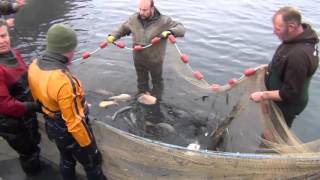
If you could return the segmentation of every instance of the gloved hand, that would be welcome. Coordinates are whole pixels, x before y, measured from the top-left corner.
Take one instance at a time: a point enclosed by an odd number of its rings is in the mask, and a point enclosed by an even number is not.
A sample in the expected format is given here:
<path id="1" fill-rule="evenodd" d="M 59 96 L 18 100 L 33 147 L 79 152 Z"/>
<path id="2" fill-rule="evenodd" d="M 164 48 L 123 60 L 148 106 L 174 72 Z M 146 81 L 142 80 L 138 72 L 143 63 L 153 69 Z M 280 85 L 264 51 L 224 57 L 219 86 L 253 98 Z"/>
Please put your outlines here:
<path id="1" fill-rule="evenodd" d="M 90 145 L 83 147 L 82 146 L 80 150 L 82 153 L 86 153 L 90 158 L 86 158 L 87 160 L 88 161 L 83 163 L 87 164 L 85 165 L 91 167 L 95 167 L 100 164 L 102 163 L 102 158 L 101 154 L 98 150 L 96 145 L 93 141 Z"/>
<path id="2" fill-rule="evenodd" d="M 42 112 L 42 106 L 40 102 L 36 101 L 31 101 L 33 102 L 25 102 L 27 110 L 27 113 L 40 112 Z"/>
<path id="3" fill-rule="evenodd" d="M 162 39 L 163 38 L 167 38 L 171 33 L 172 35 L 172 32 L 168 30 L 167 31 L 163 31 L 161 34 Z"/>
<path id="4" fill-rule="evenodd" d="M 85 153 L 92 154 L 93 155 L 98 153 L 98 150 L 96 144 L 94 142 L 90 142 L 92 143 L 84 147 L 81 147 L 81 150 L 87 152 Z"/>
<path id="5" fill-rule="evenodd" d="M 114 42 L 116 39 L 114 36 L 110 35 L 107 37 L 107 42 L 110 43 L 114 43 Z"/>

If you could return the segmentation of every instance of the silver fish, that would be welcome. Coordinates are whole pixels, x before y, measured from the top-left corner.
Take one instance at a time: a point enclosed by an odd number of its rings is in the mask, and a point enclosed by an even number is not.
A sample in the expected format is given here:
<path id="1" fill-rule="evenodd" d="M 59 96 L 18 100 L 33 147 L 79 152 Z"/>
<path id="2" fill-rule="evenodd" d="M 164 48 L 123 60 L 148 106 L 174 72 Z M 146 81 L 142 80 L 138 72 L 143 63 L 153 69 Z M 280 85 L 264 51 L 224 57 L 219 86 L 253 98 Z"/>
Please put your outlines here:
<path id="1" fill-rule="evenodd" d="M 131 107 L 133 106 L 126 106 L 122 108 L 115 112 L 113 116 L 112 115 L 112 120 L 115 121 L 120 113 L 127 111 L 133 108 Z"/>
<path id="2" fill-rule="evenodd" d="M 131 100 L 131 95 L 127 94 L 120 94 L 120 95 L 109 97 L 109 100 L 120 101 L 126 101 Z"/>
<path id="3" fill-rule="evenodd" d="M 168 132 L 174 134 L 176 134 L 176 132 L 175 128 L 171 125 L 167 123 L 159 123 L 155 126 L 160 128 L 163 129 L 164 129 Z"/>
<path id="4" fill-rule="evenodd" d="M 99 107 L 106 108 L 113 105 L 118 105 L 118 103 L 114 101 L 102 101 L 99 103 Z"/>

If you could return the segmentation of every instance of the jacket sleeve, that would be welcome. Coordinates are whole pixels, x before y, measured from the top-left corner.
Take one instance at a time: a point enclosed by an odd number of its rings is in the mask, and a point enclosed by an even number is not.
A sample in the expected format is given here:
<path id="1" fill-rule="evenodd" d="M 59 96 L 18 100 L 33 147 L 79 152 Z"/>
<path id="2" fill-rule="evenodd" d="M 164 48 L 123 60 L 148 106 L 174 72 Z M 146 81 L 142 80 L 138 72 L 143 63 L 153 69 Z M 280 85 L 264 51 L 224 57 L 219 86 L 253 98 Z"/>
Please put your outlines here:
<path id="1" fill-rule="evenodd" d="M 115 37 L 117 39 L 119 39 L 124 36 L 130 35 L 131 31 L 129 26 L 130 20 L 132 18 L 130 18 L 125 22 L 117 29 L 110 34 L 111 35 Z"/>
<path id="2" fill-rule="evenodd" d="M 87 125 L 85 121 L 84 109 L 84 105 L 81 101 L 81 93 L 82 89 L 81 88 L 72 78 L 67 76 L 64 81 L 66 82 L 63 85 L 59 90 L 58 97 L 58 103 L 62 116 L 62 117 L 66 124 L 68 130 L 79 144 L 82 148 L 91 144 L 90 132 Z"/>
<path id="3" fill-rule="evenodd" d="M 5 82 L 5 77 L 3 77 L 3 73 L 1 69 L 0 70 L 0 114 L 10 116 L 17 117 L 19 118 L 24 116 L 27 111 L 27 108 L 25 103 L 19 101 L 10 95 L 8 88 Z"/>
<path id="4" fill-rule="evenodd" d="M 186 32 L 184 25 L 181 23 L 173 20 L 169 17 L 167 17 L 168 19 L 167 18 L 168 24 L 168 30 L 171 31 L 172 34 L 177 37 L 183 37 L 185 34 L 185 30 Z"/>
<path id="5" fill-rule="evenodd" d="M 308 63 L 308 56 L 302 51 L 297 50 L 292 53 L 289 54 L 286 65 L 285 70 L 283 73 L 283 85 L 280 90 L 279 94 L 282 100 L 286 102 L 291 102 L 295 101 L 297 97 L 300 97 L 303 92 L 304 84 L 306 83 L 309 64 Z"/>
<path id="6" fill-rule="evenodd" d="M 16 3 L 12 3 L 7 1 L 1 1 L 0 4 L 0 14 L 3 15 L 7 15 L 11 14 L 16 13 L 19 9 L 18 5 Z"/>

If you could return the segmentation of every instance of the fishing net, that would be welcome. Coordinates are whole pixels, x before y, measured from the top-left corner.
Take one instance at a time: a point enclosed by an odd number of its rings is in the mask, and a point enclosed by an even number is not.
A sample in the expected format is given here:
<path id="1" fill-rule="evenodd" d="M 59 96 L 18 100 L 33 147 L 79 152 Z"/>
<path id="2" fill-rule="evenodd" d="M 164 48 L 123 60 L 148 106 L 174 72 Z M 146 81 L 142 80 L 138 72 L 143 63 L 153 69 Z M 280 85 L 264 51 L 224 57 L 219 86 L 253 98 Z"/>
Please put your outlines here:
<path id="1" fill-rule="evenodd" d="M 106 165 L 105 169 L 110 176 L 115 179 L 212 179 L 219 178 L 244 179 L 305 178 L 318 178 L 318 172 L 320 167 L 319 142 L 317 141 L 302 143 L 287 126 L 280 111 L 272 101 L 254 102 L 249 99 L 250 94 L 256 91 L 265 90 L 264 81 L 265 70 L 261 68 L 249 69 L 240 78 L 231 80 L 224 85 L 213 85 L 205 81 L 201 73 L 193 70 L 187 57 L 182 54 L 177 44 L 168 43 L 163 75 L 165 88 L 161 102 L 153 105 L 147 105 L 137 102 L 136 99 L 104 109 L 98 108 L 98 102 L 116 94 L 113 92 L 136 94 L 136 79 L 133 62 L 128 67 L 128 61 L 132 61 L 132 53 L 130 47 L 126 50 L 120 49 L 113 46 L 97 53 L 84 64 L 78 64 L 72 67 L 85 85 L 89 102 L 91 103 L 91 115 L 104 123 L 98 122 L 94 124 L 95 133 L 103 153 Z M 128 78 L 122 78 L 125 71 Z"/>
<path id="2" fill-rule="evenodd" d="M 124 102 L 119 101 L 116 105 L 110 106 L 106 109 L 99 107 L 99 103 L 111 96 L 124 93 L 135 95 L 136 91 L 136 77 L 132 59 L 132 51 L 121 49 L 114 46 L 109 46 L 92 54 L 87 53 L 84 57 L 92 56 L 87 60 L 74 63 L 72 70 L 84 85 L 87 99 L 90 105 L 90 116 L 96 140 L 104 160 L 103 169 L 108 178 L 116 180 L 145 179 L 193 179 L 318 179 L 320 166 L 319 140 L 303 144 L 286 125 L 281 113 L 275 104 L 271 101 L 264 101 L 260 103 L 254 103 L 248 98 L 252 92 L 265 89 L 264 82 L 264 69 L 262 68 L 246 71 L 242 77 L 230 81 L 224 85 L 211 85 L 215 82 L 206 82 L 201 73 L 193 70 L 187 61 L 176 44 L 168 43 L 163 75 L 165 88 L 161 102 L 151 105 L 147 105 L 139 102 L 134 99 Z M 43 135 L 41 149 L 42 156 L 57 163 L 59 162 L 59 157 L 56 147 Z M 41 134 L 45 134 L 43 122 L 40 123 Z M 1 154 L 7 151 L 1 147 Z M 79 172 L 84 172 L 79 165 Z"/>

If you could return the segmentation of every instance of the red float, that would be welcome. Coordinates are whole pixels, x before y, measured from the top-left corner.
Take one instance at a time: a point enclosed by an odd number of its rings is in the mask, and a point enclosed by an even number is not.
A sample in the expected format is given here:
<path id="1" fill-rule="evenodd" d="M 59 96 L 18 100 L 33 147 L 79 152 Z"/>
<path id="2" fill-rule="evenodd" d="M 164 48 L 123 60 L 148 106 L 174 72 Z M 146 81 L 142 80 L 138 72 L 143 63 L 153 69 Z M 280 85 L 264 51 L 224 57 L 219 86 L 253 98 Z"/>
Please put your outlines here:
<path id="1" fill-rule="evenodd" d="M 135 52 L 141 51 L 143 48 L 141 45 L 135 45 L 133 49 Z"/>
<path id="2" fill-rule="evenodd" d="M 181 57 L 180 57 L 182 61 L 186 64 L 189 62 L 189 58 L 188 55 L 181 55 Z"/>
<path id="3" fill-rule="evenodd" d="M 85 52 L 82 54 L 82 58 L 85 59 L 89 58 L 91 56 L 90 52 Z"/>
<path id="4" fill-rule="evenodd" d="M 252 68 L 249 68 L 247 69 L 243 72 L 245 76 L 251 76 L 255 74 L 256 72 L 256 70 Z"/>
<path id="5" fill-rule="evenodd" d="M 171 34 L 171 36 L 170 34 L 168 38 L 172 44 L 175 44 L 177 40 L 176 41 L 176 37 Z"/>
<path id="6" fill-rule="evenodd" d="M 199 71 L 195 71 L 193 74 L 194 77 L 198 80 L 202 80 L 203 78 L 203 76 L 201 72 Z"/>
<path id="7" fill-rule="evenodd" d="M 161 40 L 161 38 L 160 37 L 156 37 L 152 39 L 151 42 L 152 45 L 158 44 Z"/>
<path id="8" fill-rule="evenodd" d="M 235 85 L 237 83 L 237 79 L 233 79 L 235 78 L 231 79 L 228 81 L 229 86 L 230 85 Z"/>
<path id="9" fill-rule="evenodd" d="M 121 48 L 125 48 L 125 43 L 122 41 L 117 42 L 115 43 L 117 47 Z"/>
<path id="10" fill-rule="evenodd" d="M 108 44 L 108 42 L 101 42 L 100 45 L 99 45 L 101 49 L 105 48 Z"/>

